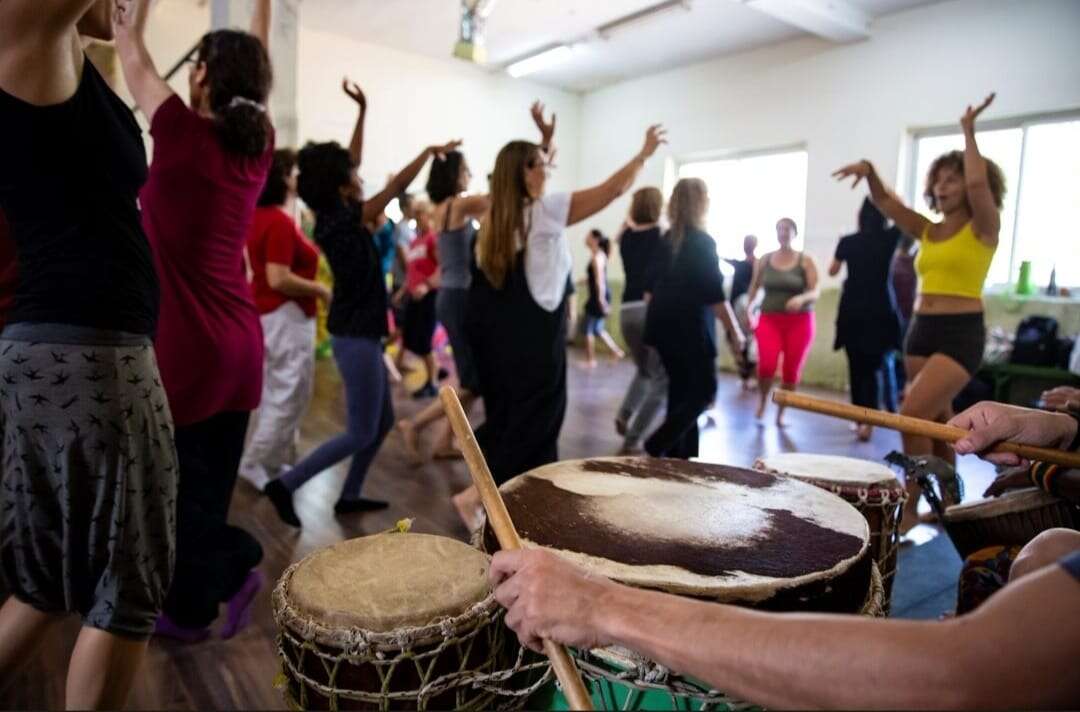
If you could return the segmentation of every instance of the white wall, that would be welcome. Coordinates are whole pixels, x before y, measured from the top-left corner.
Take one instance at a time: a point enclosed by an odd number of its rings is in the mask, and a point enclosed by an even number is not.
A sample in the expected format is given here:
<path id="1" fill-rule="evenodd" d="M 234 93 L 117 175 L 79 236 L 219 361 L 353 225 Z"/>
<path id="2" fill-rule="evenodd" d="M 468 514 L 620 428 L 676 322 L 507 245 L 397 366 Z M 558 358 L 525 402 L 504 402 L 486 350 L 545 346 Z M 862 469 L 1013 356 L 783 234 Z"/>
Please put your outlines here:
<path id="1" fill-rule="evenodd" d="M 996 90 L 999 96 L 986 117 L 995 118 L 1080 107 L 1080 3 L 1073 0 L 953 0 L 886 17 L 875 23 L 870 41 L 838 47 L 815 39 L 797 40 L 616 85 L 585 95 L 581 151 L 581 179 L 586 182 L 601 178 L 639 145 L 642 129 L 651 122 L 663 122 L 670 131 L 669 158 L 710 151 L 756 149 L 805 143 L 809 153 L 806 224 L 807 248 L 820 262 L 830 258 L 838 236 L 854 229 L 858 206 L 865 192 L 836 184 L 828 175 L 842 164 L 866 157 L 874 161 L 885 179 L 895 181 L 904 138 L 912 127 L 955 124 L 965 106 Z M 625 198 L 593 221 L 612 231 L 619 225 L 629 204 Z M 639 184 L 663 185 L 664 161 L 653 160 Z M 738 201 L 739 195 L 715 195 L 713 202 Z"/>
<path id="2" fill-rule="evenodd" d="M 554 190 L 576 187 L 582 99 L 579 95 L 512 79 L 449 57 L 439 60 L 360 42 L 302 27 L 299 40 L 298 94 L 301 144 L 309 140 L 349 142 L 356 115 L 355 104 L 342 93 L 341 80 L 346 75 L 360 84 L 365 91 L 369 104 L 361 175 L 376 190 L 385 183 L 387 176 L 411 161 L 424 146 L 459 138 L 465 141 L 462 148 L 473 174 L 472 191 L 487 191 L 486 178 L 502 145 L 513 139 L 538 140 L 539 136 L 529 114 L 529 106 L 537 98 L 558 115 L 556 140 L 558 168 L 550 181 Z M 427 173 L 426 168 L 411 189 L 422 192 Z"/>

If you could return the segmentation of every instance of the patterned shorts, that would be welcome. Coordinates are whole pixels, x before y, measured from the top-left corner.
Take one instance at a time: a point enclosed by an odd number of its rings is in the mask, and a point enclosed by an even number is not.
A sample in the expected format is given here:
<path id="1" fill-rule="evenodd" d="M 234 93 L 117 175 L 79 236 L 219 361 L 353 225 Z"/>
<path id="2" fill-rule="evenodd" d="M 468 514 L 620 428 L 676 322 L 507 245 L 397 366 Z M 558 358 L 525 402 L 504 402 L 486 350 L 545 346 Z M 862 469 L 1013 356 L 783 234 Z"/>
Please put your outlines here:
<path id="1" fill-rule="evenodd" d="M 0 566 L 8 588 L 18 599 L 44 612 L 78 612 L 88 626 L 139 640 L 150 636 L 171 581 L 174 560 L 177 468 L 171 416 L 150 342 L 145 337 L 62 325 L 16 323 L 0 334 Z"/>

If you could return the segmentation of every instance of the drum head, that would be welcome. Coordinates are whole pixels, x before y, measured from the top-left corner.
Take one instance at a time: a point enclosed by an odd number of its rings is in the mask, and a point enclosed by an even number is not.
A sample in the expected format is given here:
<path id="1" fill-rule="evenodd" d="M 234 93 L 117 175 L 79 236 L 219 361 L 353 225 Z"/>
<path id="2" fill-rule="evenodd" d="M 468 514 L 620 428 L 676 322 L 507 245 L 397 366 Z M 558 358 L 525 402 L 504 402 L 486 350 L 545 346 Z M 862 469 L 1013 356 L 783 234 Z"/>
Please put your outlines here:
<path id="1" fill-rule="evenodd" d="M 488 596 L 490 592 L 487 575 L 490 559 L 487 555 L 457 540 L 425 534 L 391 533 L 348 540 L 310 554 L 295 569 L 286 594 L 291 605 L 297 612 L 330 627 L 359 628 L 375 632 L 387 632 L 403 628 L 425 626 L 441 618 L 459 615 Z"/>
<path id="2" fill-rule="evenodd" d="M 757 602 L 772 598 L 777 592 L 835 578 L 858 562 L 867 550 L 869 534 L 866 519 L 847 502 L 833 494 L 797 480 L 744 469 L 675 460 L 644 458 L 608 458 L 560 462 L 543 467 L 510 480 L 500 488 L 512 517 L 527 546 L 546 546 L 590 571 L 629 584 L 727 601 Z"/>
<path id="3" fill-rule="evenodd" d="M 1038 488 L 1026 488 L 1007 492 L 999 497 L 974 500 L 948 507 L 945 516 L 947 521 L 954 522 L 968 521 L 1027 511 L 1060 504 L 1061 499 Z"/>
<path id="4" fill-rule="evenodd" d="M 754 469 L 775 474 L 785 474 L 799 479 L 834 484 L 842 487 L 847 486 L 866 488 L 888 486 L 900 487 L 899 482 L 893 471 L 883 464 L 867 460 L 838 456 L 803 453 L 781 453 L 758 458 L 754 465 Z"/>

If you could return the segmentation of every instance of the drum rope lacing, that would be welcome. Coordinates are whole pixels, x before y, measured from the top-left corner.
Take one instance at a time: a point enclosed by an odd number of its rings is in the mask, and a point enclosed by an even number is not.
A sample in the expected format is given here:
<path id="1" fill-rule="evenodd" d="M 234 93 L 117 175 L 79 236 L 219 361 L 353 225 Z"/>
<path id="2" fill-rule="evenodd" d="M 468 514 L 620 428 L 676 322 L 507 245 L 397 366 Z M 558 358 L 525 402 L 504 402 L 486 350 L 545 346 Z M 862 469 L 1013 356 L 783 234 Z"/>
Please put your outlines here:
<path id="1" fill-rule="evenodd" d="M 294 564 L 283 575 L 273 593 L 274 612 L 279 624 L 278 650 L 283 670 L 276 683 L 292 709 L 309 709 L 309 691 L 326 698 L 332 711 L 338 709 L 338 698 L 362 701 L 386 710 L 395 701 L 415 702 L 419 710 L 426 710 L 430 701 L 448 692 L 454 692 L 456 709 L 519 709 L 539 689 L 551 681 L 552 674 L 549 662 L 519 647 L 515 662 L 505 670 L 496 669 L 508 650 L 507 628 L 501 623 L 504 612 L 492 595 L 473 605 L 462 614 L 427 625 L 381 633 L 360 628 L 334 628 L 301 613 L 288 604 L 287 587 L 298 564 Z M 349 690 L 336 687 L 343 665 L 371 665 L 378 676 L 380 689 L 376 691 Z M 420 687 L 412 690 L 390 690 L 398 666 L 413 664 Z M 435 668 L 444 653 L 456 654 L 457 671 L 435 677 Z M 467 670 L 478 640 L 487 644 L 487 658 Z M 311 657 L 318 661 L 326 683 L 313 678 L 305 664 Z M 528 681 L 522 688 L 515 688 L 509 683 L 519 676 Z M 290 692 L 290 681 L 297 685 L 299 700 Z M 416 650 L 437 642 L 434 648 Z"/>

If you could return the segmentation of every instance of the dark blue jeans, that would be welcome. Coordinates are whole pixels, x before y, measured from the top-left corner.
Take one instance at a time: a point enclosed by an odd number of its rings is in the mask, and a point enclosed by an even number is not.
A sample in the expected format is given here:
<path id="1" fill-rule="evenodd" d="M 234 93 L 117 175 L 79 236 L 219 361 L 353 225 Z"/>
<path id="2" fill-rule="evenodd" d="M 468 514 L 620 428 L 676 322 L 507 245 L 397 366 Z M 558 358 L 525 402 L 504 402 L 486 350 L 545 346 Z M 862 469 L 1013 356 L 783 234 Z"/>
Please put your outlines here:
<path id="1" fill-rule="evenodd" d="M 355 500 L 359 498 L 367 471 L 386 435 L 394 424 L 394 414 L 381 343 L 377 340 L 363 337 L 336 337 L 332 338 L 333 353 L 344 383 L 347 413 L 347 430 L 318 447 L 280 479 L 290 491 L 294 491 L 316 475 L 349 457 L 353 458 L 340 498 L 344 500 Z"/>

